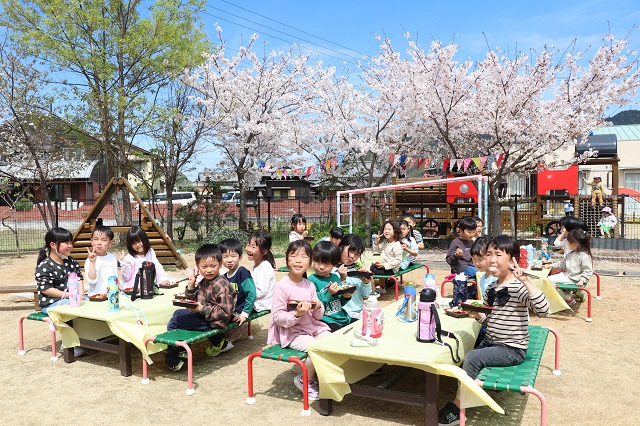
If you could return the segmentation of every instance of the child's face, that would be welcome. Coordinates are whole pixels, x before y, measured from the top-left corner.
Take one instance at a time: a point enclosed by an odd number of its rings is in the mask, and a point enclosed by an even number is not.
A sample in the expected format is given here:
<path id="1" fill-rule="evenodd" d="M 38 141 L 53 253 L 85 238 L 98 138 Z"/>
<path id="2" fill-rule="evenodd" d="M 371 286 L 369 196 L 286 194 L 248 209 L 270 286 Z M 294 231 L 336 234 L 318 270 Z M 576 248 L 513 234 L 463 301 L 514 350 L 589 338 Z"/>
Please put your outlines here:
<path id="1" fill-rule="evenodd" d="M 144 255 L 145 254 L 144 249 L 144 245 L 141 240 L 137 240 L 136 242 L 132 243 L 132 246 L 131 246 L 133 250 L 136 254 L 140 254 Z"/>
<path id="2" fill-rule="evenodd" d="M 342 248 L 341 257 L 341 261 L 343 264 L 347 264 L 347 265 L 355 263 L 360 257 L 360 253 L 358 251 L 354 250 L 350 250 L 350 247 L 346 246 Z"/>
<path id="3" fill-rule="evenodd" d="M 404 219 L 408 224 L 409 226 L 414 227 L 415 227 L 415 222 L 412 218 L 408 217 L 404 218 Z"/>
<path id="4" fill-rule="evenodd" d="M 298 250 L 294 252 L 289 254 L 287 258 L 287 266 L 292 273 L 296 275 L 302 276 L 306 271 L 309 267 L 311 263 L 311 259 L 310 257 L 303 248 L 299 248 Z"/>
<path id="5" fill-rule="evenodd" d="M 93 250 L 98 256 L 102 256 L 106 255 L 108 251 L 112 244 L 112 240 L 105 234 L 101 232 L 97 232 L 92 235 L 91 239 L 91 243 Z"/>
<path id="6" fill-rule="evenodd" d="M 219 274 L 221 263 L 217 259 L 213 258 L 206 258 L 201 260 L 197 264 L 198 271 L 205 279 L 210 280 L 216 278 Z"/>
<path id="7" fill-rule="evenodd" d="M 73 244 L 71 240 L 67 242 L 55 243 L 50 243 L 50 252 L 54 254 L 56 250 L 60 255 L 65 256 L 70 256 L 71 252 L 73 248 Z"/>
<path id="8" fill-rule="evenodd" d="M 300 221 L 295 224 L 295 228 L 294 228 L 297 233 L 302 234 L 306 229 L 306 223 Z"/>
<path id="9" fill-rule="evenodd" d="M 405 224 L 401 224 L 400 228 L 402 233 L 402 238 L 406 238 L 408 236 L 410 228 L 406 225 Z"/>
<path id="10" fill-rule="evenodd" d="M 314 271 L 315 275 L 322 277 L 326 277 L 330 276 L 333 266 L 331 263 L 325 262 L 314 261 L 313 263 Z"/>
<path id="11" fill-rule="evenodd" d="M 486 254 L 484 255 L 473 255 L 472 258 L 473 265 L 480 271 L 482 272 L 489 273 L 489 269 L 487 256 Z"/>
<path id="12" fill-rule="evenodd" d="M 391 224 L 390 223 L 386 223 L 384 226 L 383 231 L 383 236 L 388 240 L 395 240 L 395 236 L 393 228 Z"/>
<path id="13" fill-rule="evenodd" d="M 481 236 L 483 229 L 483 223 L 484 222 L 480 221 L 475 222 L 477 223 L 476 232 L 476 236 Z"/>
<path id="14" fill-rule="evenodd" d="M 507 276 L 510 272 L 510 268 L 515 268 L 515 259 L 505 252 L 490 245 L 487 250 L 487 260 L 489 268 L 490 275 L 500 278 Z"/>
<path id="15" fill-rule="evenodd" d="M 578 244 L 575 242 L 571 242 L 567 241 L 567 247 L 572 251 L 576 251 L 578 247 Z"/>
<path id="16" fill-rule="evenodd" d="M 226 251 L 222 256 L 222 264 L 231 272 L 235 271 L 238 268 L 241 257 L 237 252 L 233 251 Z"/>
<path id="17" fill-rule="evenodd" d="M 476 229 L 470 229 L 472 230 L 466 229 L 460 231 L 460 239 L 463 240 L 469 240 L 473 239 L 476 235 Z"/>
<path id="18" fill-rule="evenodd" d="M 256 264 L 261 263 L 264 256 L 261 251 L 259 246 L 256 243 L 254 238 L 250 239 L 245 248 L 245 250 L 248 259 Z"/>

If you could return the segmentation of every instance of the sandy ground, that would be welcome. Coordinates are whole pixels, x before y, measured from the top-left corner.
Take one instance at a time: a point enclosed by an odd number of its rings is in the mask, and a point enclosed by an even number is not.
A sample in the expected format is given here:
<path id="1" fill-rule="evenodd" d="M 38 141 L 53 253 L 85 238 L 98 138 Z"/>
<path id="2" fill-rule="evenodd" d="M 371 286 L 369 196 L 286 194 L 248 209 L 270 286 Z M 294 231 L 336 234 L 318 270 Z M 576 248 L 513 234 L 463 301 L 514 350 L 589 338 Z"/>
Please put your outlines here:
<path id="1" fill-rule="evenodd" d="M 0 399 L 1 423 L 13 425 L 102 424 L 134 423 L 175 424 L 179 415 L 187 423 L 292 425 L 301 423 L 312 425 L 342 424 L 347 425 L 424 425 L 423 413 L 420 408 L 350 396 L 340 403 L 335 403 L 333 417 L 319 416 L 317 402 L 311 405 L 312 417 L 300 418 L 301 396 L 292 383 L 298 368 L 290 364 L 255 359 L 255 377 L 256 405 L 246 405 L 247 356 L 265 346 L 269 316 L 254 322 L 254 340 L 240 339 L 233 350 L 212 360 L 205 355 L 203 342 L 194 346 L 196 395 L 186 396 L 186 369 L 174 374 L 164 367 L 162 354 L 152 356 L 155 362 L 150 368 L 151 384 L 141 385 L 141 357 L 134 349 L 132 377 L 120 377 L 117 356 L 91 351 L 75 363 L 50 362 L 50 340 L 47 328 L 42 322 L 25 321 L 26 356 L 18 356 L 17 322 L 20 316 L 33 311 L 32 302 L 12 302 L 4 300 L 0 303 L 0 318 L 5 344 L 0 347 L 0 356 L 4 361 L 0 376 L 4 395 Z M 554 327 L 561 335 L 561 376 L 553 376 L 553 338 L 549 338 L 536 386 L 548 399 L 550 425 L 611 425 L 634 424 L 640 417 L 633 408 L 636 399 L 633 395 L 640 370 L 636 359 L 640 330 L 632 301 L 638 299 L 640 278 L 602 277 L 603 299 L 593 301 L 593 323 L 585 323 L 586 303 L 576 309 L 576 314 L 564 312 L 545 319 L 533 318 L 532 323 Z M 537 398 L 509 392 L 489 392 L 508 414 L 504 417 L 486 408 L 469 409 L 469 425 L 539 425 L 540 404 Z M 0 285 L 33 282 L 34 255 L 20 258 L 0 257 Z M 412 370 L 398 385 L 398 389 L 421 391 L 423 374 Z M 454 394 L 455 381 L 444 377 L 441 381 L 441 405 Z M 432 261 L 438 283 L 447 272 L 443 263 Z M 422 283 L 422 274 L 414 271 L 408 278 Z M 395 371 L 388 367 L 380 377 L 382 381 Z M 393 298 L 388 295 L 381 299 L 387 304 Z"/>

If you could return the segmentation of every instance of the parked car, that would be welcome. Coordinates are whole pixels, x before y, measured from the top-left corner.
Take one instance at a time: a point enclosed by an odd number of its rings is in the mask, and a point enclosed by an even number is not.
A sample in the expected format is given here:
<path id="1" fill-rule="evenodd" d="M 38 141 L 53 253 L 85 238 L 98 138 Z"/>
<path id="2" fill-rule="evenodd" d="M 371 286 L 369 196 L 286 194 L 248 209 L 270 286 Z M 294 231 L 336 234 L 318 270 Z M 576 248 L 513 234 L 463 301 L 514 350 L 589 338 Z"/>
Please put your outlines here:
<path id="1" fill-rule="evenodd" d="M 196 201 L 195 193 L 191 192 L 172 192 L 172 201 L 174 205 L 185 205 L 190 203 Z M 155 195 L 154 196 L 154 203 L 159 205 L 167 203 L 167 193 L 160 193 Z"/>
<path id="2" fill-rule="evenodd" d="M 220 202 L 225 203 L 232 203 L 239 204 L 240 202 L 240 198 L 241 194 L 240 191 L 230 191 L 225 193 L 224 193 L 220 201 Z"/>

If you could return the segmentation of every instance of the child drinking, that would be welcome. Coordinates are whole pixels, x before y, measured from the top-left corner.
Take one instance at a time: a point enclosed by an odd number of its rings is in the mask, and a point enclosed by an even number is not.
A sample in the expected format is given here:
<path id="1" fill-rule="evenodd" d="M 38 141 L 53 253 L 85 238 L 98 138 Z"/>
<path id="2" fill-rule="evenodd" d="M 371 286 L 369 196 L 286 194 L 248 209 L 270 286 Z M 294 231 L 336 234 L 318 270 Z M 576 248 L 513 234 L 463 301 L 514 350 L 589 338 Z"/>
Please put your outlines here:
<path id="1" fill-rule="evenodd" d="M 413 237 L 413 230 L 406 220 L 400 220 L 400 226 L 402 238 L 401 239 L 401 245 L 403 250 L 402 257 L 402 261 L 399 267 L 399 270 L 405 269 L 415 262 L 418 254 L 418 247 L 417 243 Z"/>
<path id="2" fill-rule="evenodd" d="M 542 292 L 528 279 L 518 267 L 519 255 L 519 244 L 512 237 L 501 235 L 492 239 L 487 248 L 487 255 L 490 273 L 498 280 L 489 285 L 485 293 L 485 301 L 494 309 L 488 314 L 472 312 L 468 315 L 486 326 L 486 334 L 479 346 L 467 354 L 461 367 L 474 380 L 484 367 L 499 367 L 517 365 L 524 361 L 529 343 L 528 325 L 529 321 L 529 308 L 542 318 L 549 314 L 549 304 Z M 446 404 L 439 412 L 439 425 L 459 425 L 459 394 L 455 400 Z"/>
<path id="3" fill-rule="evenodd" d="M 127 252 L 121 253 L 120 258 L 121 272 L 123 281 L 122 286 L 122 290 L 130 290 L 134 288 L 136 274 L 144 261 L 151 261 L 155 266 L 157 283 L 169 284 L 169 279 L 162 265 L 158 260 L 145 231 L 140 226 L 132 226 L 129 230 L 126 235 Z"/>
<path id="4" fill-rule="evenodd" d="M 379 233 L 374 240 L 374 252 L 381 254 L 381 261 L 376 261 L 370 266 L 370 270 L 376 275 L 392 275 L 398 272 L 402 259 L 403 249 L 400 242 L 401 236 L 401 232 L 400 225 L 395 221 L 388 221 L 383 225 L 382 238 Z M 373 294 L 376 296 L 386 293 L 385 279 L 380 279 L 376 289 Z"/>
<path id="5" fill-rule="evenodd" d="M 276 282 L 276 276 L 274 271 L 275 265 L 275 261 L 273 255 L 270 250 L 272 245 L 271 236 L 267 233 L 259 231 L 251 235 L 245 248 L 248 260 L 253 261 L 253 266 L 251 272 L 256 290 L 256 299 L 253 308 L 256 312 L 271 310 L 273 292 Z"/>
<path id="6" fill-rule="evenodd" d="M 567 235 L 567 244 L 570 251 L 563 259 L 550 265 L 545 265 L 545 268 L 559 268 L 565 271 L 554 275 L 549 275 L 548 280 L 554 284 L 561 283 L 571 283 L 581 287 L 585 286 L 589 280 L 593 275 L 593 266 L 590 245 L 590 237 L 586 232 L 581 229 L 574 229 Z M 572 305 L 576 303 L 575 299 L 570 291 L 564 292 L 564 298 L 568 305 Z M 584 291 L 578 291 L 575 296 L 583 303 L 585 296 Z"/>
<path id="7" fill-rule="evenodd" d="M 611 208 L 607 206 L 602 209 L 602 216 L 597 224 L 599 227 L 601 236 L 608 238 L 613 236 L 613 232 L 610 231 L 616 227 L 617 221 L 616 217 L 613 214 Z"/>
<path id="8" fill-rule="evenodd" d="M 222 258 L 221 250 L 214 244 L 205 244 L 195 251 L 196 270 L 203 278 L 196 288 L 196 275 L 195 271 L 190 275 L 185 291 L 185 297 L 197 301 L 196 307 L 176 310 L 167 325 L 167 331 L 176 329 L 205 331 L 225 327 L 232 316 L 236 301 L 236 292 L 224 276 L 219 274 Z M 216 356 L 232 348 L 232 344 L 225 338 L 223 332 L 208 338 L 211 344 L 206 350 L 207 355 Z M 183 367 L 184 363 L 180 356 L 180 348 L 169 344 L 165 357 L 165 362 L 172 371 L 178 371 Z"/>
<path id="9" fill-rule="evenodd" d="M 82 275 L 79 264 L 70 256 L 73 246 L 71 232 L 63 228 L 55 227 L 49 230 L 45 236 L 45 245 L 40 251 L 37 261 L 37 266 L 35 270 L 35 276 L 37 285 L 39 305 L 45 315 L 50 307 L 61 305 L 65 305 L 69 303 L 67 288 L 67 284 L 68 274 L 72 272 L 76 273 L 80 282 L 80 294 L 84 294 L 84 287 L 82 279 Z"/>
<path id="10" fill-rule="evenodd" d="M 85 272 L 89 286 L 88 295 L 91 296 L 99 294 L 107 295 L 108 289 L 108 278 L 112 276 L 117 276 L 117 260 L 114 254 L 107 252 L 113 243 L 114 234 L 110 227 L 101 225 L 97 225 L 94 229 L 91 235 L 91 241 L 92 249 L 87 248 L 88 256 L 84 266 Z"/>
<path id="11" fill-rule="evenodd" d="M 232 238 L 220 241 L 219 247 L 222 254 L 222 265 L 228 269 L 224 275 L 237 293 L 237 297 L 233 317 L 233 321 L 238 323 L 238 327 L 227 332 L 226 336 L 230 344 L 239 338 L 246 327 L 245 322 L 252 312 L 256 298 L 256 288 L 251 273 L 243 266 L 239 265 L 243 252 L 243 247 L 241 242 L 236 239 Z"/>
<path id="12" fill-rule="evenodd" d="M 300 240 L 304 240 L 308 236 L 308 232 L 306 229 L 306 219 L 303 215 L 298 213 L 293 215 L 291 219 L 291 231 L 289 235 L 289 239 L 290 243 L 294 241 Z"/>
<path id="13" fill-rule="evenodd" d="M 317 297 L 324 306 L 324 314 L 321 321 L 327 324 L 332 332 L 337 330 L 355 321 L 343 307 L 351 297 L 352 292 L 348 294 L 337 294 L 341 288 L 341 283 L 346 284 L 344 280 L 341 280 L 341 276 L 333 272 L 334 267 L 341 262 L 341 253 L 338 246 L 328 241 L 320 241 L 313 248 L 311 257 L 313 262 L 314 273 L 309 276 L 308 280 L 315 285 Z"/>
<path id="14" fill-rule="evenodd" d="M 322 337 L 330 334 L 329 327 L 320 320 L 324 314 L 324 306 L 317 298 L 315 286 L 302 276 L 310 266 L 312 250 L 309 244 L 303 240 L 291 242 L 285 253 L 286 261 L 289 272 L 283 278 L 278 281 L 273 293 L 273 304 L 268 335 L 268 344 L 277 344 L 297 350 L 306 351 L 309 344 Z M 315 369 L 309 355 L 305 361 L 308 373 L 308 400 L 319 400 L 319 386 L 316 380 Z M 294 385 L 303 392 L 303 383 L 301 375 L 297 375 L 294 379 Z M 298 302 L 295 308 L 288 309 L 288 301 L 294 301 Z"/>

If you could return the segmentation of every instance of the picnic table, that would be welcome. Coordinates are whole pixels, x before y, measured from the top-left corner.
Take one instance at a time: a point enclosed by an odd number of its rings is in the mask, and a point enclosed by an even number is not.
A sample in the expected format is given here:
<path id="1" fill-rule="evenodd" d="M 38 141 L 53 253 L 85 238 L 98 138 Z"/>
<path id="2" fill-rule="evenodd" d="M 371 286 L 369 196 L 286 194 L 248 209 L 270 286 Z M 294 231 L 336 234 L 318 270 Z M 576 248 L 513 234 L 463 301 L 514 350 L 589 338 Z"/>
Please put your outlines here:
<path id="1" fill-rule="evenodd" d="M 152 363 L 149 355 L 163 350 L 167 345 L 151 343 L 147 346 L 143 343 L 146 338 L 166 331 L 167 324 L 176 309 L 181 309 L 172 305 L 173 294 L 178 291 L 174 289 L 162 289 L 162 295 L 157 295 L 150 299 L 137 299 L 133 302 L 121 295 L 120 300 L 120 310 L 116 312 L 109 312 L 107 301 L 97 302 L 84 300 L 79 307 L 72 307 L 68 305 L 58 306 L 48 309 L 48 313 L 61 335 L 63 344 L 65 348 L 64 355 L 65 362 L 74 362 L 73 347 L 80 346 L 101 351 L 118 354 L 120 358 L 120 369 L 123 376 L 131 376 L 131 346 L 138 348 L 147 362 Z"/>
<path id="2" fill-rule="evenodd" d="M 453 362 L 449 349 L 437 343 L 421 343 L 416 340 L 417 322 L 408 323 L 397 320 L 395 315 L 402 301 L 397 301 L 383 308 L 385 319 L 383 334 L 378 340 L 378 346 L 353 347 L 350 342 L 354 336 L 353 331 L 361 328 L 361 320 L 309 345 L 308 352 L 314 363 L 320 385 L 320 413 L 326 415 L 331 413 L 332 401 L 341 401 L 348 393 L 425 407 L 425 417 L 427 424 L 437 424 L 439 381 L 439 375 L 454 377 L 460 382 L 461 405 L 465 408 L 486 405 L 500 413 L 504 413 L 500 406 L 471 378 Z M 418 369 L 426 372 L 426 395 L 401 394 L 397 392 L 367 387 L 356 383 L 368 376 L 385 363 Z M 458 354 L 462 360 L 473 347 L 481 327 L 479 323 L 470 318 L 455 318 L 447 316 L 443 310 L 439 309 L 442 329 L 455 333 L 460 342 Z M 443 337 L 444 341 L 456 348 L 453 339 Z"/>

